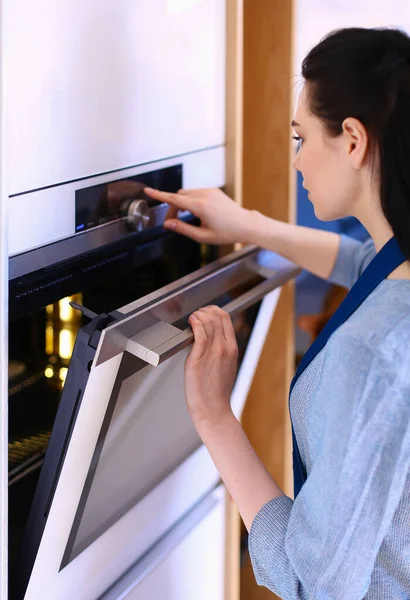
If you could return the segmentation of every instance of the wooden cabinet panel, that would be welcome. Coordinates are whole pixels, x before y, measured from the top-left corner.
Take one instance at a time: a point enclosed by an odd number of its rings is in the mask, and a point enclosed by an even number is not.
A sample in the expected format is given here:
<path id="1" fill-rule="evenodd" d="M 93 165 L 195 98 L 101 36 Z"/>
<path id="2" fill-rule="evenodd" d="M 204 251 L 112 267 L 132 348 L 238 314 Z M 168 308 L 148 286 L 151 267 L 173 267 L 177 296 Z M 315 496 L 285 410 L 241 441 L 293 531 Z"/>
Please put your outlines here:
<path id="1" fill-rule="evenodd" d="M 292 86 L 293 0 L 244 0 L 244 36 L 243 59 L 244 63 L 243 124 L 243 205 L 248 208 L 257 210 L 273 218 L 293 223 L 295 212 L 295 175 L 291 164 L 292 150 L 290 122 L 292 118 Z M 288 411 L 288 389 L 294 369 L 294 284 L 288 284 L 283 290 L 242 418 L 244 428 L 255 450 L 272 475 L 287 494 L 292 494 L 291 457 L 291 435 Z M 241 571 L 241 599 L 246 600 L 270 600 L 275 596 L 268 590 L 257 585 L 248 559 Z"/>

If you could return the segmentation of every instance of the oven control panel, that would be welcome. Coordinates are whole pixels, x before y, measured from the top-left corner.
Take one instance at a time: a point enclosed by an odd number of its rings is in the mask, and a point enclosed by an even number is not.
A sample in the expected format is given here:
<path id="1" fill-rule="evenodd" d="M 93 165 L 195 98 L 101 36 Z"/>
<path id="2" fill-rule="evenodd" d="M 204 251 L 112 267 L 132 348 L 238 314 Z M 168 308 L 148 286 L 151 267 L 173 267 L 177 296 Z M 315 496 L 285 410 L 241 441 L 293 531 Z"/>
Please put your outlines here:
<path id="1" fill-rule="evenodd" d="M 171 192 L 177 192 L 182 186 L 182 165 L 173 166 L 129 177 L 126 179 L 116 180 L 76 190 L 75 195 L 75 233 L 85 232 L 85 230 L 103 226 L 114 221 L 124 221 L 124 227 L 131 231 L 141 231 L 162 225 L 169 205 L 157 202 L 145 195 L 143 189 L 147 186 Z"/>

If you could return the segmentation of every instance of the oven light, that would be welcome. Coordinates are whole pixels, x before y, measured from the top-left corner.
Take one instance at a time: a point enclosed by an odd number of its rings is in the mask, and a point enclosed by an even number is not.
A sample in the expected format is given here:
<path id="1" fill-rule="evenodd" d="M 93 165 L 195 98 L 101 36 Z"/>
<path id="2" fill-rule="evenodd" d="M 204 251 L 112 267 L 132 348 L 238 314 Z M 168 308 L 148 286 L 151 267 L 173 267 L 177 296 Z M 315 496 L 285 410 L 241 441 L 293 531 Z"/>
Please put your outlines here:
<path id="1" fill-rule="evenodd" d="M 59 356 L 64 359 L 70 359 L 72 354 L 74 343 L 74 333 L 67 329 L 62 329 L 59 333 Z"/>
<path id="2" fill-rule="evenodd" d="M 46 336 L 46 352 L 48 355 L 52 355 L 54 351 L 54 330 L 52 325 L 47 325 L 45 334 Z"/>
<path id="3" fill-rule="evenodd" d="M 68 369 L 64 367 L 65 368 L 60 368 L 59 372 L 59 376 L 60 380 L 64 383 L 65 382 L 68 370 Z"/>
<path id="4" fill-rule="evenodd" d="M 59 307 L 60 317 L 61 321 L 70 321 L 71 319 L 73 310 L 69 303 L 71 299 L 70 297 L 62 298 L 59 302 Z"/>
<path id="5" fill-rule="evenodd" d="M 54 370 L 51 366 L 47 366 L 45 370 L 45 376 L 48 378 L 52 378 L 54 374 Z"/>

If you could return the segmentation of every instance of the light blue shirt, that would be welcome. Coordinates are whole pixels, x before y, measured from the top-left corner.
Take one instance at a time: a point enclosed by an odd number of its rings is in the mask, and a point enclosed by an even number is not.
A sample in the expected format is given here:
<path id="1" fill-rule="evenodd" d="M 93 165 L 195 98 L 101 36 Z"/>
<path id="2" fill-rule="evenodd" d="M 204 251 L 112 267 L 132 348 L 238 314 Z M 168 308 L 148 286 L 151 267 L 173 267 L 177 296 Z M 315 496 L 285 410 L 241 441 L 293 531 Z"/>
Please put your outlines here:
<path id="1" fill-rule="evenodd" d="M 309 365 L 296 384 L 291 397 L 291 412 L 301 457 L 308 474 L 307 480 L 296 500 L 284 496 L 271 500 L 256 515 L 249 534 L 249 551 L 257 583 L 267 587 L 285 600 L 301 599 L 328 600 L 387 600 L 410 599 L 410 281 L 385 279 L 346 322 L 332 335 L 327 344 Z M 371 239 L 363 243 L 341 235 L 340 249 L 330 281 L 350 288 L 376 253 Z"/>

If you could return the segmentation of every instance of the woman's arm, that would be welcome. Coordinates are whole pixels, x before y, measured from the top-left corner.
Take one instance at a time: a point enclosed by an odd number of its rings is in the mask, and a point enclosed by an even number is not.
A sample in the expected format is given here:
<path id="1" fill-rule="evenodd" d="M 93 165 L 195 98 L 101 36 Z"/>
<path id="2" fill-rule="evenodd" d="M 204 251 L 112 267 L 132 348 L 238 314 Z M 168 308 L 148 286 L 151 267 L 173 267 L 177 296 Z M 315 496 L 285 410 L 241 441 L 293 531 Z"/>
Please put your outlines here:
<path id="1" fill-rule="evenodd" d="M 326 279 L 331 275 L 338 255 L 340 240 L 340 235 L 335 233 L 286 223 L 269 218 L 256 211 L 250 211 L 248 217 L 248 227 L 245 241 L 275 252 L 291 260 L 299 266 L 322 278 Z"/>
<path id="2" fill-rule="evenodd" d="M 241 425 L 232 412 L 227 410 L 225 415 L 215 420 L 209 419 L 197 423 L 197 430 L 224 482 L 241 516 L 248 532 L 256 515 L 265 504 L 272 499 L 284 495 L 283 492 L 270 475 L 259 459 L 248 439 Z"/>
<path id="3" fill-rule="evenodd" d="M 238 349 L 232 322 L 228 314 L 216 306 L 200 308 L 188 318 L 194 332 L 195 342 L 185 364 L 185 392 L 188 409 L 198 433 L 206 446 L 246 525 L 249 530 L 255 516 L 264 504 L 275 497 L 284 495 L 282 491 L 269 474 L 257 456 L 240 424 L 231 410 L 230 397 L 235 377 Z"/>
<path id="4" fill-rule="evenodd" d="M 171 208 L 164 226 L 202 243 L 219 244 L 229 244 L 237 242 L 250 243 L 271 250 L 288 258 L 303 268 L 322 278 L 330 277 L 338 254 L 340 236 L 335 233 L 293 225 L 266 217 L 257 211 L 250 211 L 240 207 L 219 189 L 183 190 L 176 194 L 145 188 L 145 193 L 155 200 L 170 204 Z M 201 227 L 195 227 L 176 218 L 178 210 L 188 210 L 201 220 Z"/>

